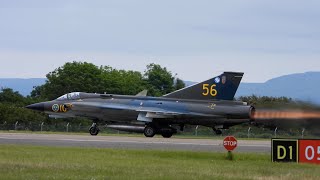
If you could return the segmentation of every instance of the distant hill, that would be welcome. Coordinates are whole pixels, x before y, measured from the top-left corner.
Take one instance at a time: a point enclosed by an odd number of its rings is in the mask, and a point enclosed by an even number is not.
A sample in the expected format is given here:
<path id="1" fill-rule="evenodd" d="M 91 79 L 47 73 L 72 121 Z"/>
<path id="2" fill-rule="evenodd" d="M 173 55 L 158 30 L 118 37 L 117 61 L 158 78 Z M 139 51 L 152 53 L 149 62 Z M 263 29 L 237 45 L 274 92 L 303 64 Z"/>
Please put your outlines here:
<path id="1" fill-rule="evenodd" d="M 32 91 L 34 86 L 38 86 L 44 84 L 46 80 L 45 78 L 33 78 L 29 79 L 11 78 L 0 78 L 0 88 L 10 88 L 16 91 L 25 96 L 30 95 L 31 91 Z"/>
<path id="2" fill-rule="evenodd" d="M 294 99 L 312 102 L 315 103 L 320 104 L 320 96 L 319 92 L 320 84 L 320 72 L 305 72 L 307 73 L 292 74 L 279 77 L 272 79 L 264 83 L 242 83 L 240 86 L 236 96 L 247 96 L 253 94 L 259 96 L 273 96 L 277 97 L 282 96 L 290 97 Z"/>
<path id="3" fill-rule="evenodd" d="M 197 82 L 188 81 L 184 81 L 186 87 L 192 85 L 196 83 Z"/>
<path id="4" fill-rule="evenodd" d="M 308 72 L 304 73 L 300 73 L 287 75 L 271 79 L 264 83 L 241 83 L 241 84 L 237 92 L 236 97 L 243 96 L 257 95 L 258 96 L 270 96 L 279 97 L 283 96 L 292 98 L 296 100 L 300 100 L 320 104 L 320 72 Z M 185 85 L 190 85 L 195 84 L 195 82 L 185 81 Z"/>
<path id="5" fill-rule="evenodd" d="M 305 73 L 291 74 L 275 78 L 268 81 L 264 83 L 242 83 L 236 95 L 237 97 L 242 96 L 256 95 L 259 96 L 273 96 L 277 97 L 282 96 L 290 97 L 294 99 L 312 102 L 315 103 L 320 104 L 320 96 L 319 92 L 320 86 L 320 72 L 307 72 Z M 36 86 L 44 84 L 46 79 L 44 78 L 22 79 L 12 79 L 0 79 L 0 87 L 8 87 L 20 92 L 23 96 L 29 95 L 33 88 L 33 86 Z M 196 82 L 185 81 L 185 85 L 191 85 Z"/>

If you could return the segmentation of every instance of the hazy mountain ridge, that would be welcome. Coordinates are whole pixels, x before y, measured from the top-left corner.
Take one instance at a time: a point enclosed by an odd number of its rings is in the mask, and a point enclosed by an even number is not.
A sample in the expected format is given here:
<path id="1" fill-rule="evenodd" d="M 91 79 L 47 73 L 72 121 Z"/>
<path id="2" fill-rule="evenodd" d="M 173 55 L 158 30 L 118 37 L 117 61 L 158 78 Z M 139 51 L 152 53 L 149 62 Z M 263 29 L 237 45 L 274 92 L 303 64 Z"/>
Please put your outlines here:
<path id="1" fill-rule="evenodd" d="M 31 91 L 32 91 L 34 86 L 38 86 L 44 84 L 46 80 L 46 78 L 32 78 L 28 79 L 18 78 L 0 78 L 0 88 L 10 88 L 16 91 L 25 96 L 30 95 Z"/>
<path id="2" fill-rule="evenodd" d="M 236 97 L 243 96 L 257 95 L 258 96 L 270 96 L 279 97 L 283 96 L 292 98 L 296 100 L 300 100 L 320 104 L 320 96 L 319 92 L 320 86 L 320 72 L 308 72 L 304 73 L 299 73 L 282 76 L 275 78 L 269 80 L 264 83 L 241 83 L 241 84 L 236 94 Z M 191 85 L 196 82 L 185 81 L 186 85 Z"/>
<path id="3" fill-rule="evenodd" d="M 238 91 L 236 95 L 237 97 L 242 96 L 248 96 L 252 95 L 263 96 L 276 96 L 274 97 L 284 96 L 299 100 L 308 101 L 320 104 L 320 97 L 319 93 L 320 85 L 320 72 L 307 72 L 305 73 L 301 73 L 286 75 L 271 79 L 264 83 L 241 83 Z M 46 79 L 44 78 L 20 79 L 10 78 L 0 78 L 0 87 L 5 88 L 11 88 L 25 96 L 29 95 L 35 85 L 36 86 L 41 85 L 45 83 Z M 191 85 L 196 82 L 185 81 L 186 85 Z"/>
<path id="4" fill-rule="evenodd" d="M 305 73 L 300 73 L 282 76 L 272 79 L 264 83 L 242 83 L 240 86 L 236 96 L 247 96 L 253 94 L 259 96 L 273 96 L 277 97 L 282 96 L 290 97 L 294 99 L 313 102 L 316 103 L 320 103 L 320 97 L 319 93 L 320 83 L 320 72 L 307 72 Z"/>

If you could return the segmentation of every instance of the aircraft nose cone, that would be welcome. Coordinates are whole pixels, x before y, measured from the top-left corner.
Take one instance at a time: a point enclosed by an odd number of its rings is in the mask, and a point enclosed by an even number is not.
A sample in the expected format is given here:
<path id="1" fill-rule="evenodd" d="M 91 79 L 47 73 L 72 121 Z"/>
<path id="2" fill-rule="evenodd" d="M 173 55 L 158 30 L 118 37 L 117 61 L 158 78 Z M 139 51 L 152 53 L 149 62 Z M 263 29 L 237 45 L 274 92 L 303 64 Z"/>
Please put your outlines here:
<path id="1" fill-rule="evenodd" d="M 44 111 L 44 103 L 35 103 L 37 104 L 32 104 L 25 107 L 32 110 L 40 111 Z"/>

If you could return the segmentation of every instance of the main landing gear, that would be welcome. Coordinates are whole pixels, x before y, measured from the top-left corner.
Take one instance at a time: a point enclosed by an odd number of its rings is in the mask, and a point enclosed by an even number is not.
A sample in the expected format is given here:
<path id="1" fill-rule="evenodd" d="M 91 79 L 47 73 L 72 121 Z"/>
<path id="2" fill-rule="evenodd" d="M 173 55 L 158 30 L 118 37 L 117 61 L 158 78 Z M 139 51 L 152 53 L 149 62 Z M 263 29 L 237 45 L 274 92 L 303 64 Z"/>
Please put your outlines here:
<path id="1" fill-rule="evenodd" d="M 144 130 L 144 134 L 146 137 L 150 137 L 150 138 L 155 136 L 156 132 L 154 127 L 147 125 L 149 126 L 146 126 Z"/>
<path id="2" fill-rule="evenodd" d="M 163 132 L 160 134 L 164 137 L 162 138 L 171 138 L 173 136 L 173 132 Z"/>
<path id="3" fill-rule="evenodd" d="M 90 135 L 95 136 L 97 136 L 99 134 L 100 130 L 97 125 L 96 123 L 93 123 L 89 130 Z"/>
<path id="4" fill-rule="evenodd" d="M 160 134 L 165 138 L 170 138 L 175 134 L 177 133 L 177 130 L 169 126 L 165 126 L 161 127 L 160 125 L 160 127 L 152 124 L 148 124 L 145 128 L 144 130 L 144 134 L 146 137 L 150 137 L 151 138 L 155 136 L 156 134 Z"/>
<path id="5" fill-rule="evenodd" d="M 222 134 L 222 130 L 220 129 L 212 128 L 216 135 L 221 135 Z"/>

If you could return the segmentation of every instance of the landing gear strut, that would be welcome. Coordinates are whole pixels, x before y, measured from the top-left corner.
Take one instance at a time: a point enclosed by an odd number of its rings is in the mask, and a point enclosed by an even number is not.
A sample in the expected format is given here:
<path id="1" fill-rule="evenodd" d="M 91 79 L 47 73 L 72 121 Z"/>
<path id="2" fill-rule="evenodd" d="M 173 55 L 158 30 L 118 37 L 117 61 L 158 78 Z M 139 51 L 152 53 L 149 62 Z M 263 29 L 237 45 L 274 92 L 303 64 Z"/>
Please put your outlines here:
<path id="1" fill-rule="evenodd" d="M 96 123 L 93 123 L 89 130 L 90 135 L 95 136 L 97 136 L 99 134 L 100 130 L 97 125 Z"/>
<path id="2" fill-rule="evenodd" d="M 177 130 L 168 125 L 162 125 L 151 123 L 149 125 L 148 123 L 144 130 L 144 135 L 147 137 L 153 137 L 157 134 L 161 134 L 164 138 L 170 138 L 175 134 L 177 133 Z"/>
<path id="3" fill-rule="evenodd" d="M 216 134 L 217 135 L 221 135 L 222 134 L 222 130 L 221 129 L 217 129 L 213 128 L 213 130 Z"/>

